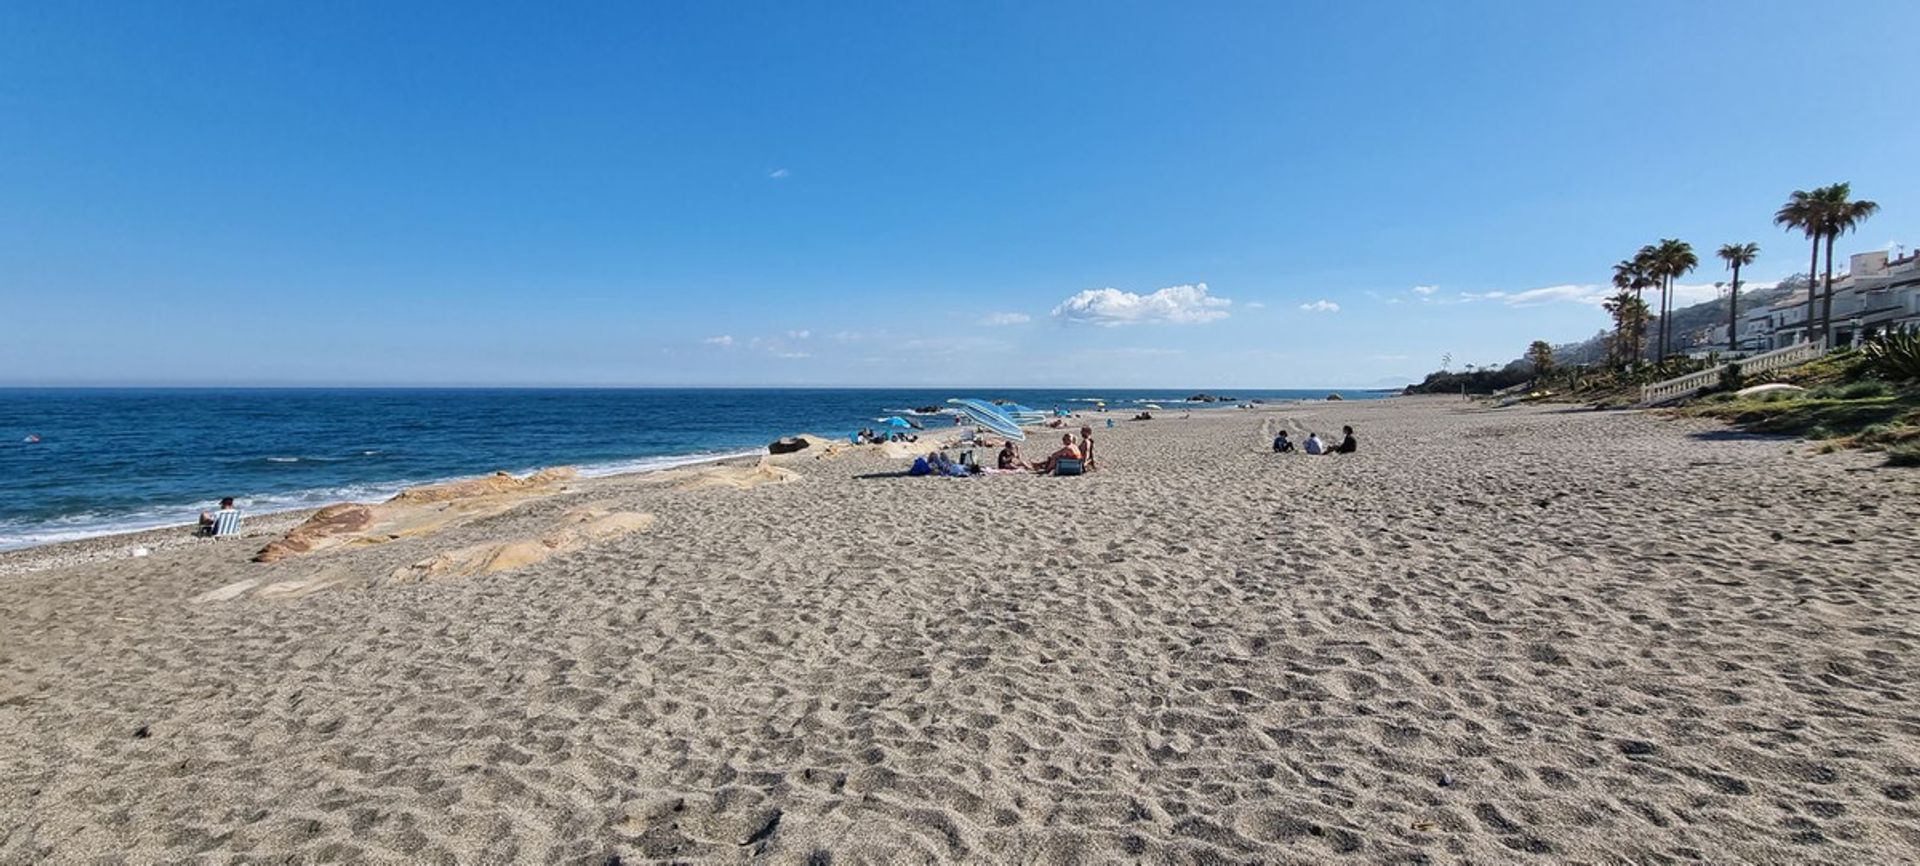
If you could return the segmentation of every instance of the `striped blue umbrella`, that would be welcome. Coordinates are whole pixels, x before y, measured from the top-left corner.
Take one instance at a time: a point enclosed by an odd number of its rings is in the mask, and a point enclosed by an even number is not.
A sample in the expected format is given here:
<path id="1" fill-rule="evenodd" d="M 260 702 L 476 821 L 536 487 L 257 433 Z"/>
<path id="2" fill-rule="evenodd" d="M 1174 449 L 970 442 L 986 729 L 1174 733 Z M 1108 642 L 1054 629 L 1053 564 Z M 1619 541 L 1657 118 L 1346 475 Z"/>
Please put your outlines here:
<path id="1" fill-rule="evenodd" d="M 987 401 L 971 398 L 955 398 L 947 401 L 978 425 L 1017 441 L 1024 441 L 1026 437 L 1020 426 L 997 407 Z"/>

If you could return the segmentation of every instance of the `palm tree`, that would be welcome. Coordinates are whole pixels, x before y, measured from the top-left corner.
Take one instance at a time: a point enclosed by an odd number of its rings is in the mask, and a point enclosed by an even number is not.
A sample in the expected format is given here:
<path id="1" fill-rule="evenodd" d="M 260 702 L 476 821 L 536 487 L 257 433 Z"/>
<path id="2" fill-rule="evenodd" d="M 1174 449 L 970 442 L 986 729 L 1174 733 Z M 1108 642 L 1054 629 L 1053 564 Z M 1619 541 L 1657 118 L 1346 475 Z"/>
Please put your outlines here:
<path id="1" fill-rule="evenodd" d="M 1637 252 L 1633 260 L 1645 278 L 1647 286 L 1657 288 L 1664 293 L 1664 281 L 1660 274 L 1661 268 L 1658 248 L 1653 245 L 1644 245 Z M 1664 295 L 1655 311 L 1665 311 Z M 1664 361 L 1663 350 L 1656 350 L 1656 359 Z M 1661 328 L 1666 327 L 1663 313 L 1659 318 Z M 1640 297 L 1637 291 L 1635 297 Z"/>
<path id="2" fill-rule="evenodd" d="M 1652 275 L 1661 282 L 1662 296 L 1658 360 L 1663 363 L 1670 349 L 1670 319 L 1672 308 L 1674 281 L 1698 266 L 1698 260 L 1689 243 L 1675 239 L 1662 239 L 1657 247 L 1642 248 L 1651 251 Z"/>
<path id="3" fill-rule="evenodd" d="M 1739 351 L 1738 327 L 1738 296 L 1740 285 L 1740 270 L 1742 266 L 1751 264 L 1756 258 L 1759 251 L 1758 243 L 1749 242 L 1742 244 L 1725 244 L 1716 253 L 1732 271 L 1732 278 L 1729 299 L 1729 351 Z"/>
<path id="4" fill-rule="evenodd" d="M 1879 210 L 1877 203 L 1870 201 L 1850 201 L 1850 183 L 1842 182 L 1815 191 L 1814 197 L 1819 203 L 1819 227 L 1827 243 L 1822 310 L 1825 340 L 1830 347 L 1834 340 L 1834 324 L 1832 318 L 1833 281 L 1833 248 L 1838 235 L 1854 230 L 1859 224 Z"/>
<path id="5" fill-rule="evenodd" d="M 1644 314 L 1645 303 L 1640 300 L 1643 290 L 1654 284 L 1646 271 L 1647 262 L 1643 260 L 1646 252 L 1643 248 L 1641 256 L 1615 264 L 1612 284 L 1622 292 L 1615 299 L 1623 296 L 1630 290 L 1633 297 Z M 1629 340 L 1629 335 L 1622 331 L 1616 337 L 1623 342 L 1617 347 L 1622 363 L 1631 363 L 1639 360 L 1644 355 L 1644 349 L 1639 340 L 1639 334 L 1633 335 L 1634 339 Z"/>
<path id="6" fill-rule="evenodd" d="M 1615 350 L 1626 360 L 1637 360 L 1640 356 L 1647 316 L 1647 306 L 1637 293 L 1631 293 L 1624 289 L 1603 303 L 1603 307 L 1613 316 L 1616 326 Z"/>
<path id="7" fill-rule="evenodd" d="M 1812 340 L 1814 311 L 1817 283 L 1814 277 L 1818 270 L 1820 238 L 1823 232 L 1823 223 L 1821 217 L 1821 203 L 1814 194 L 1803 190 L 1795 190 L 1788 200 L 1777 212 L 1773 222 L 1789 230 L 1800 229 L 1810 240 L 1810 264 L 1808 274 L 1807 322 L 1805 336 L 1807 340 Z"/>

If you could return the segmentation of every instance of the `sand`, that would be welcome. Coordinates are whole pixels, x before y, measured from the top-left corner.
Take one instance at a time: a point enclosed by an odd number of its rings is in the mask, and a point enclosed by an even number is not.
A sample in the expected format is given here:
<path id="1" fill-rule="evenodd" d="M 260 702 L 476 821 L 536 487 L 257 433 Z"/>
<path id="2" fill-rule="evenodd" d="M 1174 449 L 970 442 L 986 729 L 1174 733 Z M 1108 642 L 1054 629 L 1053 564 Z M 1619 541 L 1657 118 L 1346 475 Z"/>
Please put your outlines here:
<path id="1" fill-rule="evenodd" d="M 0 862 L 367 861 L 404 863 L 619 862 L 1903 863 L 1920 859 L 1920 660 L 1920 473 L 1659 415 L 1400 399 L 1198 414 L 1097 430 L 1101 471 L 1077 478 L 856 478 L 902 467 L 876 448 L 780 458 L 785 484 L 687 483 L 706 469 L 592 481 L 436 533 L 261 565 L 247 560 L 291 519 L 250 521 L 251 539 L 191 540 L 156 533 L 0 556 Z M 578 514 L 652 515 L 641 527 L 589 537 L 519 568 L 401 581 L 383 579 L 440 556 L 542 537 Z M 1266 454 L 1262 432 L 1281 422 L 1293 431 L 1357 426 L 1363 453 L 1330 458 Z M 324 578 L 311 592 L 263 598 L 258 587 Z M 251 579 L 230 599 L 200 597 Z"/>

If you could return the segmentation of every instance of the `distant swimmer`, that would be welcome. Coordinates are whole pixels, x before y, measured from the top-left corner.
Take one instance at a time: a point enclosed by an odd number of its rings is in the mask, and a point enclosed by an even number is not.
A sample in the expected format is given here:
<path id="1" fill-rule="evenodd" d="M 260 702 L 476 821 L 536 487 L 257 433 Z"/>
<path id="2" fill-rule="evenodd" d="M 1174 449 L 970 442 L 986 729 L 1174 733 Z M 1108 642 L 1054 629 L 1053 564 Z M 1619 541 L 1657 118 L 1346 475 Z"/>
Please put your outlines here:
<path id="1" fill-rule="evenodd" d="M 23 441 L 27 444 L 36 444 L 42 441 L 41 437 L 37 434 L 29 434 Z"/>

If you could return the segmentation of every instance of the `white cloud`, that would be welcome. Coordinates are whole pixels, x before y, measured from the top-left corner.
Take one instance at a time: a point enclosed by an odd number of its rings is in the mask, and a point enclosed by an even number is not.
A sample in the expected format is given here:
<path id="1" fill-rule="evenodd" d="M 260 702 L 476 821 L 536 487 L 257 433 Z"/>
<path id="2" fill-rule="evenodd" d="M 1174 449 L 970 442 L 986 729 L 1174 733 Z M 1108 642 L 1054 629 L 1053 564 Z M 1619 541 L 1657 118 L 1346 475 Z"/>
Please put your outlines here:
<path id="1" fill-rule="evenodd" d="M 1243 306 L 1247 309 L 1263 309 L 1267 306 L 1264 302 L 1254 301 L 1246 302 Z"/>
<path id="2" fill-rule="evenodd" d="M 1030 322 L 1031 318 L 1028 314 L 1017 312 L 1001 312 L 990 314 L 981 320 L 981 324 L 992 326 L 1002 326 L 1022 324 Z"/>
<path id="3" fill-rule="evenodd" d="M 720 335 L 706 338 L 703 342 L 710 345 L 718 346 L 724 348 L 731 348 L 734 344 L 734 338 L 729 335 Z"/>
<path id="4" fill-rule="evenodd" d="M 1415 294 L 1423 296 L 1431 295 L 1437 291 L 1437 287 L 1432 285 L 1417 285 L 1412 287 L 1411 291 Z"/>
<path id="5" fill-rule="evenodd" d="M 1563 284 L 1512 292 L 1495 291 L 1479 292 L 1461 292 L 1452 303 L 1466 303 L 1483 300 L 1491 300 L 1515 307 L 1530 307 L 1559 302 L 1567 302 L 1598 306 L 1618 290 L 1609 285 L 1593 284 Z M 1725 290 L 1710 283 L 1702 284 L 1675 284 L 1673 291 L 1673 307 L 1680 308 L 1717 299 Z M 1775 283 L 1743 281 L 1744 291 L 1753 291 L 1772 287 Z M 1645 295 L 1650 304 L 1658 305 L 1658 290 L 1648 290 Z"/>
<path id="6" fill-rule="evenodd" d="M 1209 295 L 1206 283 L 1163 288 L 1145 295 L 1108 288 L 1084 290 L 1065 300 L 1052 311 L 1052 316 L 1070 322 L 1082 322 L 1104 326 L 1137 324 L 1202 323 L 1226 317 L 1230 300 Z"/>
<path id="7" fill-rule="evenodd" d="M 811 335 L 811 331 L 804 329 L 797 330 L 788 330 L 787 337 L 794 339 L 808 339 Z"/>
<path id="8" fill-rule="evenodd" d="M 1185 350 L 1153 347 L 1119 347 L 1109 348 L 1085 349 L 1075 353 L 1079 357 L 1091 359 L 1102 359 L 1143 357 L 1147 358 L 1181 356 Z"/>
<path id="9" fill-rule="evenodd" d="M 778 180 L 788 178 L 791 174 L 789 170 L 785 168 L 776 168 L 767 173 L 768 178 Z"/>
<path id="10" fill-rule="evenodd" d="M 1309 312 L 1337 312 L 1341 309 L 1337 303 L 1322 299 L 1313 302 L 1301 304 L 1299 309 Z"/>

